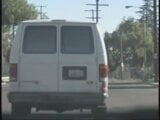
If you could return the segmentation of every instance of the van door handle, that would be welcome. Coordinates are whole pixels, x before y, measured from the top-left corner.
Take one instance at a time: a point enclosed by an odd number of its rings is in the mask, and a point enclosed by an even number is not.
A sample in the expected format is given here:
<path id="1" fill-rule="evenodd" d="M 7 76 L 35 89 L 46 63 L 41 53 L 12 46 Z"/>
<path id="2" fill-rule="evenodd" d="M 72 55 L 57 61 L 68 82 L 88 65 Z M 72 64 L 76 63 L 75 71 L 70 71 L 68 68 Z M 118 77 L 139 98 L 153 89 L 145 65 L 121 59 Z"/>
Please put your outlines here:
<path id="1" fill-rule="evenodd" d="M 35 84 L 39 84 L 39 81 L 34 81 Z"/>
<path id="2" fill-rule="evenodd" d="M 24 82 L 28 83 L 26 82 L 31 83 L 39 84 L 39 81 L 26 81 L 28 80 L 22 82 Z"/>
<path id="3" fill-rule="evenodd" d="M 93 84 L 93 81 L 86 81 L 87 84 Z"/>

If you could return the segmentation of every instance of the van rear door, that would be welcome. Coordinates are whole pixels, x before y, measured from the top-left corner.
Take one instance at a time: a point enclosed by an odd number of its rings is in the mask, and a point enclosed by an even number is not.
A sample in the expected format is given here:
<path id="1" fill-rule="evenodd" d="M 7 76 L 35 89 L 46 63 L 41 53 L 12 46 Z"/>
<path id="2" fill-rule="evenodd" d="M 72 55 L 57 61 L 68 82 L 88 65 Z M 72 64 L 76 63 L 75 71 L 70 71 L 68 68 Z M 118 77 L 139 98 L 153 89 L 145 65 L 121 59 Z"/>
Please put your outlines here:
<path id="1" fill-rule="evenodd" d="M 89 26 L 78 25 L 80 26 L 75 25 L 71 25 L 65 24 L 60 26 L 61 35 L 60 36 L 61 41 L 60 46 L 61 48 L 59 56 L 59 83 L 59 91 L 62 92 L 96 92 L 98 88 L 97 84 L 98 78 L 98 73 L 96 55 L 96 46 L 93 34 L 92 27 L 88 25 Z"/>
<path id="2" fill-rule="evenodd" d="M 58 34 L 57 29 L 58 25 L 48 25 L 36 24 L 33 24 L 29 25 L 24 25 L 24 35 L 22 36 L 23 40 L 21 44 L 21 50 L 19 70 L 19 80 L 20 89 L 23 91 L 35 91 L 33 92 L 39 91 L 37 92 L 44 91 L 42 92 L 49 91 L 54 92 L 58 91 L 58 70 L 57 72 L 58 67 L 58 63 L 57 44 Z"/>

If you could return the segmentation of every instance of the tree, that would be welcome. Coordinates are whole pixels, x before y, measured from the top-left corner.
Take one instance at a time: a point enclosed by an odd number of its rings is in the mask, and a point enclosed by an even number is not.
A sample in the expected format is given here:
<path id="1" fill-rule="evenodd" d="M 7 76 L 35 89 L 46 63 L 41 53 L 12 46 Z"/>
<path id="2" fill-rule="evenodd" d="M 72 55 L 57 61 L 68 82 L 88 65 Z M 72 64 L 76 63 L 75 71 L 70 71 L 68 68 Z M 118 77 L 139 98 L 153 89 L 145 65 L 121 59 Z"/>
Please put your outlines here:
<path id="1" fill-rule="evenodd" d="M 38 11 L 35 9 L 34 5 L 30 4 L 28 4 L 26 0 L 2 0 L 2 28 L 4 32 L 7 29 L 5 28 L 10 28 L 12 25 L 13 27 L 12 31 L 13 30 L 14 32 L 14 26 L 18 24 L 21 21 L 31 19 L 36 19 L 38 15 Z"/>
<path id="2" fill-rule="evenodd" d="M 2 25 L 14 25 L 12 24 L 16 25 L 21 21 L 29 19 L 36 19 L 38 15 L 38 11 L 35 9 L 34 5 L 30 4 L 28 4 L 26 0 L 2 0 Z"/>
<path id="3" fill-rule="evenodd" d="M 3 51 L 2 51 L 5 58 L 7 59 L 9 54 L 11 43 L 11 39 L 15 38 L 13 36 L 12 38 L 11 31 L 13 35 L 14 31 L 14 26 L 18 24 L 21 21 L 31 19 L 36 19 L 38 15 L 38 11 L 35 9 L 34 5 L 30 4 L 28 4 L 26 0 L 2 0 L 2 47 Z M 12 31 L 11 28 L 11 27 L 13 27 Z"/>
<path id="4" fill-rule="evenodd" d="M 104 38 L 106 42 L 106 44 L 108 44 L 111 49 L 112 47 L 111 51 L 109 48 L 108 52 L 110 60 L 109 59 L 110 70 L 111 72 L 115 70 L 118 66 L 120 66 L 121 61 L 120 45 L 120 41 L 122 38 L 123 44 L 123 55 L 124 63 L 129 65 L 132 67 L 137 67 L 142 68 L 144 64 L 147 65 L 151 65 L 152 61 L 151 57 L 153 53 L 153 47 L 152 36 L 151 32 L 146 25 L 145 25 L 138 21 L 135 21 L 134 18 L 129 18 L 126 20 L 124 19 L 119 26 L 114 32 L 110 34 L 110 37 L 106 36 L 109 35 L 106 33 Z M 144 34 L 144 28 L 142 27 L 145 27 L 147 38 Z"/>
<path id="5" fill-rule="evenodd" d="M 139 13 L 141 17 L 140 20 L 141 21 L 145 22 L 147 26 L 151 29 L 153 29 L 153 0 L 143 0 L 144 4 L 141 6 L 141 10 L 136 12 Z"/>

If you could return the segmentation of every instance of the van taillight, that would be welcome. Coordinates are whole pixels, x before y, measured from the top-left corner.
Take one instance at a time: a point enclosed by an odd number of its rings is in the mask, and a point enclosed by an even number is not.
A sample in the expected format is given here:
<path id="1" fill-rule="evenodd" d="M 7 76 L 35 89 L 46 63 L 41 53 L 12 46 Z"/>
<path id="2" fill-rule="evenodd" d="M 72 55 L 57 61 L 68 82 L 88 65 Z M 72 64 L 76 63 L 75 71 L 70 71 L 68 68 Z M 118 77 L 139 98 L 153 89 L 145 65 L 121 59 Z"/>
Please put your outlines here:
<path id="1" fill-rule="evenodd" d="M 99 74 L 100 78 L 104 78 L 107 77 L 108 73 L 109 70 L 108 65 L 104 64 L 100 64 L 99 67 Z"/>
<path id="2" fill-rule="evenodd" d="M 9 69 L 10 77 L 10 81 L 17 81 L 17 64 L 10 64 L 10 71 Z"/>
<path id="3" fill-rule="evenodd" d="M 106 96 L 108 92 L 108 84 L 106 83 L 107 81 L 105 79 L 108 75 L 109 70 L 108 65 L 104 64 L 100 64 L 99 67 L 99 79 L 102 84 L 101 89 L 103 94 Z"/>

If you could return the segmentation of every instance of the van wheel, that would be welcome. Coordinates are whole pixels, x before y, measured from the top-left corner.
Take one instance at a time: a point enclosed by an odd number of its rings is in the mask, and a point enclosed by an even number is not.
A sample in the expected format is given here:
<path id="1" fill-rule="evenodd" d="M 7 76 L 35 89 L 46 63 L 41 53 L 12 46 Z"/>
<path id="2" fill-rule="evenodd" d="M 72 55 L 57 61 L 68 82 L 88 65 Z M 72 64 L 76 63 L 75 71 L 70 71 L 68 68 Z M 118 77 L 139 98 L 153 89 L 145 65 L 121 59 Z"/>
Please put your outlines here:
<path id="1" fill-rule="evenodd" d="M 23 104 L 16 103 L 12 103 L 12 105 L 11 110 L 13 115 L 29 115 L 31 112 L 31 107 Z"/>
<path id="2" fill-rule="evenodd" d="M 107 107 L 105 106 L 99 106 L 91 109 L 91 113 L 94 119 L 95 120 L 97 120 L 106 119 L 107 115 Z"/>

